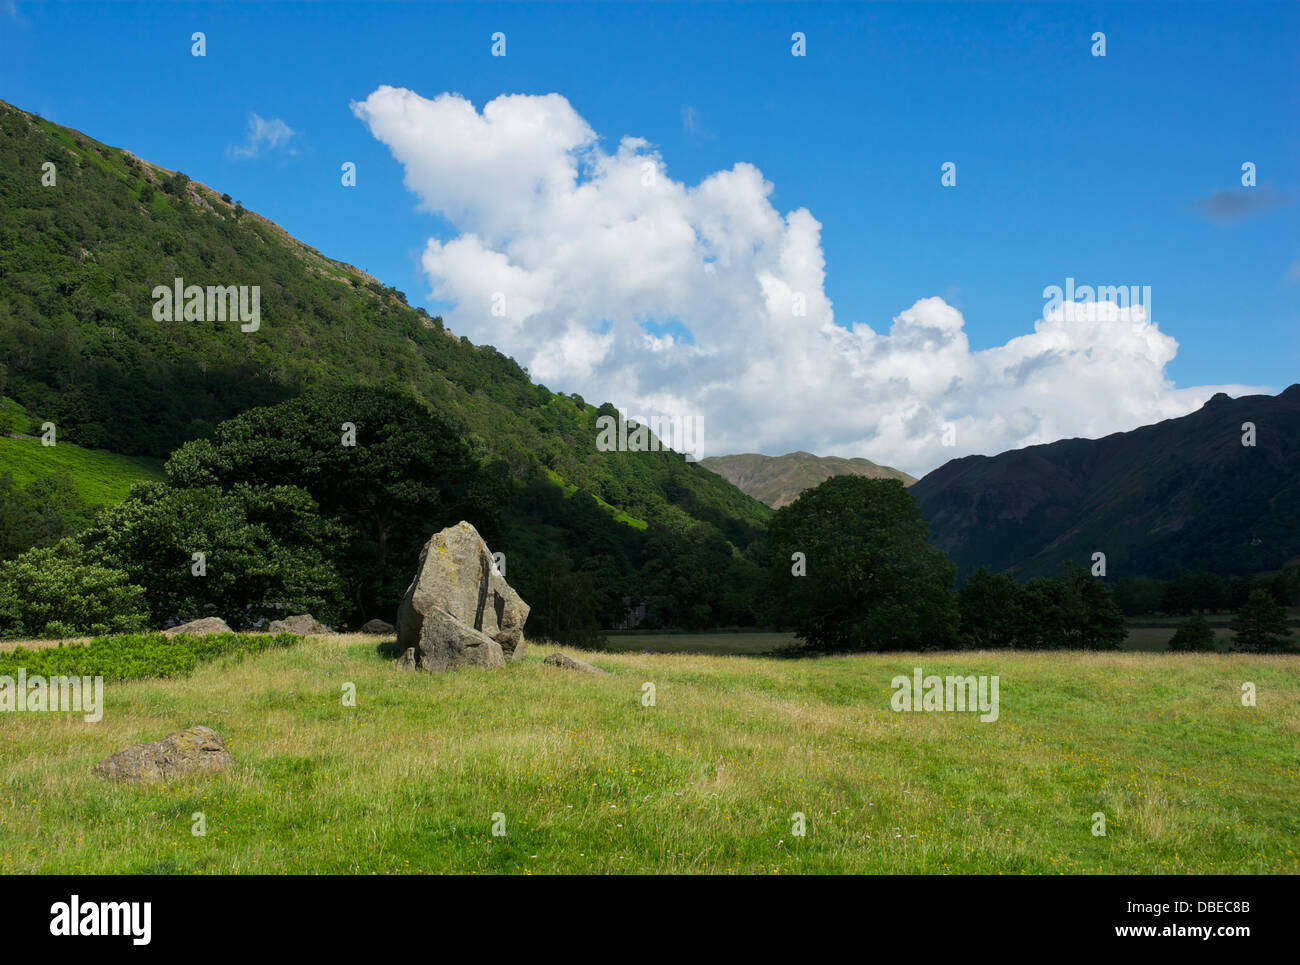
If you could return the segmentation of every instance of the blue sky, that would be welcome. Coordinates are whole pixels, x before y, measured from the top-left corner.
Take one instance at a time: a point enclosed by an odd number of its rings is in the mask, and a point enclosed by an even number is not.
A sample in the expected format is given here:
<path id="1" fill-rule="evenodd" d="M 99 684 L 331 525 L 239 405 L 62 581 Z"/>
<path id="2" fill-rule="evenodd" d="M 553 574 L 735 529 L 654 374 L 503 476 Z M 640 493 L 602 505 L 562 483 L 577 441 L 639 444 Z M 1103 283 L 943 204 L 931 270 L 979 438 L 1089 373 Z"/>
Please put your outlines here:
<path id="1" fill-rule="evenodd" d="M 458 227 L 417 207 L 400 163 L 349 107 L 385 83 L 429 97 L 456 91 L 478 108 L 501 94 L 562 94 L 611 152 L 626 134 L 654 144 L 671 178 L 689 185 L 741 161 L 755 165 L 775 188 L 769 200 L 781 214 L 806 207 L 820 223 L 828 295 L 838 325 L 865 322 L 880 332 L 917 300 L 936 295 L 961 312 L 972 349 L 985 349 L 1030 331 L 1043 310 L 1043 288 L 1072 276 L 1081 284 L 1151 285 L 1156 322 L 1180 344 L 1165 373 L 1180 386 L 1228 383 L 1284 388 L 1300 374 L 1300 176 L 1298 4 L 749 4 L 355 4 L 17 4 L 0 11 L 0 98 L 226 191 L 330 256 L 356 264 L 437 311 L 420 258 L 428 238 L 454 239 Z M 294 130 L 287 142 L 240 158 L 253 113 Z M 1209 217 L 1204 202 L 1217 192 L 1249 192 L 1256 208 L 1233 221 Z M 338 168 L 346 160 L 358 165 L 358 187 L 341 188 Z M 940 188 L 940 164 L 957 163 L 957 187 Z M 790 34 L 806 33 L 808 57 L 790 56 Z M 507 57 L 490 57 L 492 32 L 507 34 Z M 1239 185 L 1244 161 L 1257 165 L 1258 188 Z M 1089 56 L 1090 36 L 1105 30 L 1107 56 Z M 190 35 L 206 32 L 207 57 L 190 56 Z"/>

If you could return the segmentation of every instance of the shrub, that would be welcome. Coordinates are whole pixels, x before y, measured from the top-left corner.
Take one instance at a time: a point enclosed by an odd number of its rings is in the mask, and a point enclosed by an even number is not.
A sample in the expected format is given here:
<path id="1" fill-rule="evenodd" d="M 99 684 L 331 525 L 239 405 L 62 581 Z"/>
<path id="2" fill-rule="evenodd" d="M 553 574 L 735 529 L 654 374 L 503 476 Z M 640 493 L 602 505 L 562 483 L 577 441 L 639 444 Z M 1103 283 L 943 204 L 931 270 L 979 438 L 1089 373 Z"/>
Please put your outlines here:
<path id="1" fill-rule="evenodd" d="M 421 547 L 431 534 L 464 518 L 472 522 L 491 546 L 501 537 L 501 509 L 511 493 L 508 471 L 486 476 L 455 428 L 407 396 L 387 390 L 339 387 L 319 389 L 275 406 L 254 408 L 220 424 L 211 438 L 189 442 L 173 453 L 165 468 L 169 481 L 178 489 L 217 487 L 226 492 L 243 485 L 296 491 L 313 501 L 311 510 L 336 523 L 345 537 L 331 547 L 330 559 L 350 600 L 348 617 L 358 623 L 377 612 L 393 612 L 404 595 Z M 343 423 L 355 426 L 355 445 L 341 445 Z M 309 605 L 298 604 L 326 622 L 332 622 Z"/>
<path id="2" fill-rule="evenodd" d="M 1021 589 L 1009 575 L 993 574 L 981 567 L 965 584 L 958 593 L 958 604 L 960 616 L 960 633 L 965 645 L 975 649 L 1005 649 L 1023 645 L 1024 615 L 1021 600 Z"/>
<path id="3" fill-rule="evenodd" d="M 530 609 L 527 631 L 531 636 L 589 649 L 603 649 L 607 644 L 595 614 L 596 594 L 592 573 L 574 573 L 569 558 L 553 552 L 543 560 L 529 583 L 531 588 Z"/>
<path id="4" fill-rule="evenodd" d="M 1210 652 L 1215 650 L 1215 635 L 1207 620 L 1202 615 L 1195 615 L 1181 622 L 1169 644 L 1170 651 L 1179 652 Z"/>
<path id="5" fill-rule="evenodd" d="M 213 486 L 178 489 L 159 483 L 138 484 L 124 503 L 102 512 L 94 525 L 80 535 L 83 544 L 145 589 L 154 619 L 201 613 L 209 603 L 232 626 L 247 625 L 281 605 L 312 613 L 326 623 L 337 621 L 343 603 L 339 575 L 329 560 L 341 535 L 338 526 L 320 518 L 315 503 L 303 489 L 287 486 L 264 486 L 239 483 L 226 490 Z M 195 553 L 203 553 L 201 573 L 196 573 Z"/>
<path id="6" fill-rule="evenodd" d="M 1258 653 L 1283 653 L 1294 649 L 1291 640 L 1292 632 L 1287 625 L 1285 609 L 1276 602 L 1268 590 L 1258 588 L 1251 591 L 1249 597 L 1237 612 L 1232 623 L 1232 628 L 1236 633 L 1235 648 Z"/>
<path id="7" fill-rule="evenodd" d="M 142 587 L 131 583 L 126 573 L 94 561 L 75 540 L 65 539 L 50 547 L 35 548 L 11 560 L 0 563 L 0 637 L 56 637 L 127 632 L 144 629 L 147 619 Z"/>

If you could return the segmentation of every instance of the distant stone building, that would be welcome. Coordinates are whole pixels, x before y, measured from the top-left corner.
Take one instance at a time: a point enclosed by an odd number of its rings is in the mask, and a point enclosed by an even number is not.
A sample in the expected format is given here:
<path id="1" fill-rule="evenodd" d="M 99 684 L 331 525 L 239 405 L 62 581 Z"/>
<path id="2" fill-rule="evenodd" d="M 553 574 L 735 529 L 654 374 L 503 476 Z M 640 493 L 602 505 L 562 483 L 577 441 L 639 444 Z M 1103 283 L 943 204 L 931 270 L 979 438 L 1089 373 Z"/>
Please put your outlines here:
<path id="1" fill-rule="evenodd" d="M 634 608 L 631 597 L 625 596 L 622 601 L 625 609 L 624 618 L 611 629 L 624 630 L 634 629 L 640 626 L 647 616 L 647 605 L 644 599 L 639 601 Z"/>

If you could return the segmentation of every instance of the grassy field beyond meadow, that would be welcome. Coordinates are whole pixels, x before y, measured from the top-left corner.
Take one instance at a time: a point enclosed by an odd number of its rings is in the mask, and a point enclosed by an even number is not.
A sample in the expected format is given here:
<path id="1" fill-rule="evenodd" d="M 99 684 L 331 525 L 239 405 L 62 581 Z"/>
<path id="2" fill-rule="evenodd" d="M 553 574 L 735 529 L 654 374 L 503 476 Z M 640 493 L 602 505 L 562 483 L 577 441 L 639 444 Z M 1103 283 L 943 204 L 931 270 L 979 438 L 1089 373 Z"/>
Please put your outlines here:
<path id="1" fill-rule="evenodd" d="M 711 655 L 741 654 L 750 655 L 771 654 L 803 645 L 793 632 L 754 632 L 741 630 L 697 633 L 618 631 L 608 633 L 608 649 L 615 652 L 692 653 Z M 1152 652 L 1166 652 L 1182 618 L 1174 617 L 1163 618 L 1147 617 L 1127 620 L 1127 637 L 1119 646 L 1120 651 Z M 1205 614 L 1216 639 L 1216 647 L 1221 652 L 1229 652 L 1235 641 L 1235 632 L 1229 627 L 1233 617 L 1231 613 Z M 1293 608 L 1289 612 L 1289 625 L 1300 638 L 1300 610 Z"/>
<path id="2" fill-rule="evenodd" d="M 200 666 L 187 678 L 106 683 L 104 719 L 89 725 L 77 714 L 0 713 L 0 873 L 732 872 L 1244 873 L 1300 871 L 1300 679 L 1295 658 L 1207 655 L 1041 653 L 889 654 L 803 660 L 637 653 L 583 655 L 613 674 L 596 678 L 541 665 L 551 647 L 531 646 L 524 661 L 496 671 L 404 672 L 380 651 L 383 638 L 347 634 Z M 237 765 L 225 774 L 146 788 L 108 784 L 91 775 L 92 764 L 115 751 L 196 724 L 209 725 L 226 739 Z M 973 713 L 900 713 L 890 710 L 891 678 L 919 666 L 927 673 L 999 675 L 1000 719 L 982 724 Z M 1258 706 L 1242 706 L 1242 683 L 1255 684 Z M 344 684 L 356 684 L 356 707 L 341 702 Z M 191 834 L 196 811 L 204 814 L 206 837 Z M 1092 835 L 1096 812 L 1105 814 L 1106 836 Z M 806 817 L 806 836 L 792 833 L 795 812 Z M 655 706 L 642 706 L 647 682 L 655 685 Z"/>

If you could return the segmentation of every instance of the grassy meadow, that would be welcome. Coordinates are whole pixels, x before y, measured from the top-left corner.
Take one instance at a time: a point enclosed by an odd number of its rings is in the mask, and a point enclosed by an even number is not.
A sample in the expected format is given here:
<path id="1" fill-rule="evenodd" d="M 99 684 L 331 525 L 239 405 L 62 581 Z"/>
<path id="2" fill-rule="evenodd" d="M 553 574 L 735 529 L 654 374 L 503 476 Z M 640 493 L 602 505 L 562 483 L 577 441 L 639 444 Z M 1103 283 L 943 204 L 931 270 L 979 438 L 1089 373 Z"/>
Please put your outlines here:
<path id="1" fill-rule="evenodd" d="M 391 640 L 356 634 L 303 640 L 295 646 L 201 665 L 189 677 L 105 683 L 105 719 L 90 725 L 74 714 L 0 713 L 0 873 L 369 873 L 373 872 L 580 873 L 688 872 L 1293 873 L 1300 871 L 1300 675 L 1295 658 L 1214 655 L 1040 653 L 892 654 L 796 660 L 734 656 L 622 653 L 577 654 L 612 672 L 608 678 L 580 675 L 541 665 L 551 647 L 531 645 L 524 660 L 499 671 L 401 672 L 391 660 Z M 225 774 L 146 788 L 108 784 L 90 775 L 92 764 L 121 748 L 196 724 L 209 725 L 226 739 L 237 765 Z M 928 673 L 998 674 L 1001 718 L 986 724 L 970 713 L 894 713 L 889 680 L 916 666 Z M 1239 687 L 1248 680 L 1257 686 L 1258 707 L 1242 707 Z M 190 833 L 195 811 L 205 815 L 206 837 Z M 806 836 L 792 834 L 792 813 L 806 815 Z M 1090 833 L 1097 811 L 1106 814 L 1106 837 Z M 656 686 L 655 707 L 641 706 L 644 683 Z M 341 702 L 345 683 L 356 684 L 356 707 Z M 493 836 L 494 815 L 504 815 L 506 835 Z"/>

